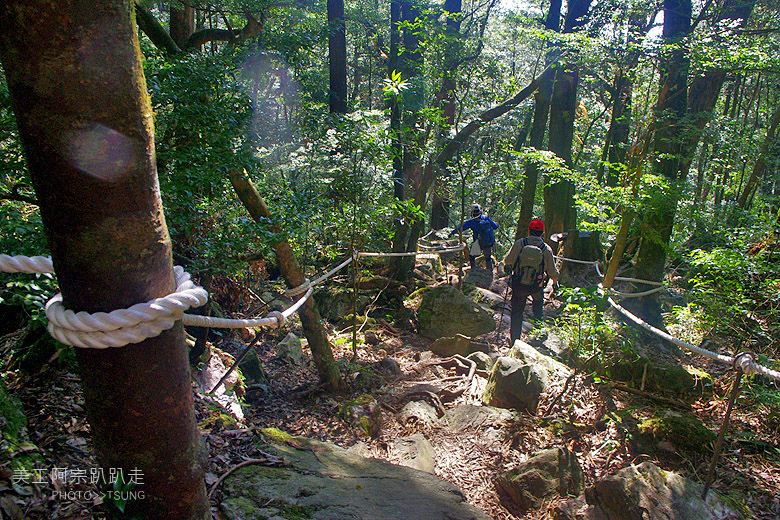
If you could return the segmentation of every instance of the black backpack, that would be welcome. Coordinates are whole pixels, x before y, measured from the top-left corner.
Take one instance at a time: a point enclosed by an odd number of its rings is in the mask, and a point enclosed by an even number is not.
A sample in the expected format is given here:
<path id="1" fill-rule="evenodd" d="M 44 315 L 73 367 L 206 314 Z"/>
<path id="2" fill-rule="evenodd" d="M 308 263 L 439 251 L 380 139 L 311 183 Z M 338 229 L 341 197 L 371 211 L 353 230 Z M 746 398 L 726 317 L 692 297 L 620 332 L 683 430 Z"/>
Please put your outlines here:
<path id="1" fill-rule="evenodd" d="M 539 246 L 529 243 L 529 238 L 524 238 L 522 248 L 513 267 L 511 282 L 513 288 L 524 290 L 533 290 L 543 288 L 544 272 L 544 245 Z"/>
<path id="2" fill-rule="evenodd" d="M 480 217 L 477 230 L 477 239 L 481 248 L 483 249 L 491 247 L 495 244 L 495 233 L 491 222 L 485 217 Z"/>

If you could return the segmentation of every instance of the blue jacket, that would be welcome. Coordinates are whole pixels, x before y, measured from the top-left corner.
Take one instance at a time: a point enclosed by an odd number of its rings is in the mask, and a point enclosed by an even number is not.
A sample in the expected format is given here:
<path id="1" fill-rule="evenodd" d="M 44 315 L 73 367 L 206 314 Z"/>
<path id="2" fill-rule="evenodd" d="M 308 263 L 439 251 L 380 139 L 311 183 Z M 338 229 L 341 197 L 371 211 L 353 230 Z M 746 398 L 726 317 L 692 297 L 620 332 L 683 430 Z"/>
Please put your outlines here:
<path id="1" fill-rule="evenodd" d="M 497 229 L 498 225 L 488 216 L 483 214 L 476 217 L 471 218 L 465 222 L 460 226 L 456 228 L 451 232 L 450 237 L 456 234 L 462 229 L 463 231 L 471 229 L 475 236 L 476 237 L 481 220 L 487 220 L 491 225 L 492 229 Z"/>

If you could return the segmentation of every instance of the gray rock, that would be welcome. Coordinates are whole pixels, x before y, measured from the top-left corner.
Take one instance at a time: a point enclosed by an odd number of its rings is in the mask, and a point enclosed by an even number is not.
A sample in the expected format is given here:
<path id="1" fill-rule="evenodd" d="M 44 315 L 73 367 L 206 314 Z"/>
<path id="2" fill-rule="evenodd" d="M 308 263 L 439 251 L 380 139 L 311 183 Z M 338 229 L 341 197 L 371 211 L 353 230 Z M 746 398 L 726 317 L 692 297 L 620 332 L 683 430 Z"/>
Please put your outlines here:
<path id="1" fill-rule="evenodd" d="M 300 437 L 290 437 L 287 441 L 267 449 L 289 462 L 289 466 L 279 467 L 247 466 L 236 471 L 223 482 L 224 497 L 219 508 L 228 520 L 271 518 L 304 518 L 315 520 L 490 520 L 489 516 L 465 502 L 462 492 L 455 486 L 429 473 L 375 459 L 365 458 L 334 445 Z"/>
<path id="2" fill-rule="evenodd" d="M 547 385 L 548 377 L 547 371 L 543 366 L 525 364 L 517 359 L 509 357 L 499 357 L 492 369 L 483 396 L 483 402 L 487 405 L 535 413 L 539 403 L 540 397 Z"/>
<path id="3" fill-rule="evenodd" d="M 256 351 L 253 348 L 238 365 L 243 375 L 248 383 L 258 383 L 267 384 L 268 382 L 264 369 L 259 359 Z"/>
<path id="4" fill-rule="evenodd" d="M 475 362 L 477 370 L 484 370 L 490 372 L 495 362 L 490 355 L 483 351 L 479 351 L 471 353 L 466 357 Z"/>
<path id="5" fill-rule="evenodd" d="M 417 433 L 410 436 L 399 438 L 393 441 L 393 446 L 395 451 L 401 459 L 400 464 L 407 467 L 430 473 L 434 473 L 435 467 L 435 453 L 433 447 L 424 435 Z"/>
<path id="6" fill-rule="evenodd" d="M 365 434 L 370 437 L 377 437 L 380 431 L 382 423 L 381 418 L 381 410 L 379 405 L 374 397 L 368 394 L 364 394 L 345 404 L 340 411 L 340 415 L 351 424 L 359 429 Z"/>
<path id="7" fill-rule="evenodd" d="M 286 337 L 276 345 L 276 355 L 281 358 L 288 360 L 296 364 L 300 365 L 304 363 L 304 355 L 302 349 L 301 341 L 294 333 L 288 333 Z"/>
<path id="8" fill-rule="evenodd" d="M 448 357 L 456 354 L 464 356 L 474 352 L 489 352 L 489 346 L 487 343 L 475 341 L 468 337 L 461 334 L 457 334 L 452 337 L 444 337 L 436 339 L 432 344 L 430 348 L 431 351 L 443 357 Z"/>
<path id="9" fill-rule="evenodd" d="M 524 364 L 543 366 L 549 375 L 552 375 L 560 379 L 565 379 L 572 373 L 571 369 L 567 366 L 549 356 L 543 354 L 531 346 L 521 340 L 516 340 L 508 355 L 519 360 Z"/>
<path id="10" fill-rule="evenodd" d="M 414 423 L 420 426 L 430 427 L 441 423 L 436 410 L 432 405 L 424 401 L 410 401 L 402 408 L 396 416 L 399 422 L 404 425 Z"/>
<path id="11" fill-rule="evenodd" d="M 398 376 L 402 375 L 403 373 L 399 363 L 394 359 L 386 357 L 381 360 L 375 364 L 376 367 L 379 371 L 389 375 Z"/>
<path id="12" fill-rule="evenodd" d="M 560 356 L 563 351 L 564 351 L 565 347 L 560 337 L 552 331 L 547 331 L 542 334 L 539 334 L 533 337 L 529 337 L 527 341 L 531 346 L 545 354 Z"/>
<path id="13" fill-rule="evenodd" d="M 463 282 L 485 289 L 489 289 L 493 282 L 493 274 L 492 270 L 477 268 L 468 271 L 464 277 Z"/>
<path id="14" fill-rule="evenodd" d="M 741 514 L 726 503 L 714 492 L 708 493 L 706 502 L 701 499 L 702 486 L 675 473 L 662 470 L 650 462 L 644 462 L 637 466 L 631 465 L 610 476 L 600 478 L 579 497 L 562 503 L 556 506 L 553 517 L 557 520 L 600 520 L 616 518 L 623 520 L 671 520 L 675 519 L 696 520 L 734 520 L 742 518 Z"/>
<path id="15" fill-rule="evenodd" d="M 443 285 L 425 291 L 417 312 L 417 316 L 421 334 L 429 338 L 450 337 L 458 334 L 473 337 L 495 330 L 496 324 L 491 314 L 466 297 L 454 287 L 449 285 Z"/>
<path id="16" fill-rule="evenodd" d="M 580 465 L 575 455 L 566 448 L 554 448 L 540 452 L 512 470 L 501 474 L 495 481 L 496 488 L 501 498 L 502 505 L 515 515 L 521 515 L 527 511 L 541 508 L 544 500 L 556 496 L 579 495 L 584 490 L 584 476 Z"/>
<path id="17" fill-rule="evenodd" d="M 485 289 L 480 287 L 476 287 L 474 292 L 478 295 L 478 302 L 483 302 L 489 305 L 493 309 L 500 309 L 503 305 L 505 300 L 503 295 L 498 294 L 488 289 Z M 508 300 L 506 305 L 509 305 Z"/>
<path id="18" fill-rule="evenodd" d="M 445 414 L 445 418 L 449 426 L 452 430 L 460 432 L 472 429 L 479 430 L 481 434 L 483 429 L 488 428 L 498 429 L 506 426 L 520 418 L 518 414 L 509 410 L 487 406 L 463 405 L 447 409 Z"/>

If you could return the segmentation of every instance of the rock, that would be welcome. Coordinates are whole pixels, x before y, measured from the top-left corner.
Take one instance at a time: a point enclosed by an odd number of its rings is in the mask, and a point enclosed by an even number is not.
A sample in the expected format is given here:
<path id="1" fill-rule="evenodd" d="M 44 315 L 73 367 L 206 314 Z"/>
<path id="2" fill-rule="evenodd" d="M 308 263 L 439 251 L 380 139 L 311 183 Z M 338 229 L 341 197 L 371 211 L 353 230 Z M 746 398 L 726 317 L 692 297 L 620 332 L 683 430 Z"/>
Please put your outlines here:
<path id="1" fill-rule="evenodd" d="M 435 453 L 432 446 L 425 436 L 419 433 L 410 436 L 399 438 L 393 441 L 393 445 L 395 452 L 400 456 L 400 465 L 434 474 L 435 466 Z"/>
<path id="2" fill-rule="evenodd" d="M 489 516 L 468 504 L 459 489 L 429 473 L 348 452 L 338 446 L 301 437 L 291 438 L 266 449 L 290 463 L 286 467 L 247 466 L 232 473 L 223 483 L 224 498 L 220 502 L 220 510 L 228 520 L 239 520 L 269 518 L 327 520 L 397 520 L 401 519 L 428 520 L 490 520 Z"/>
<path id="3" fill-rule="evenodd" d="M 250 383 L 258 383 L 267 384 L 268 381 L 262 365 L 259 359 L 256 351 L 252 348 L 239 364 L 239 368 L 246 381 Z"/>
<path id="4" fill-rule="evenodd" d="M 616 359 L 610 365 L 603 367 L 603 373 L 613 379 L 628 383 L 638 388 L 644 379 L 644 390 L 653 393 L 659 393 L 673 395 L 677 397 L 697 398 L 706 393 L 712 391 L 712 377 L 702 370 L 692 367 L 685 367 L 678 365 L 659 363 L 647 357 L 639 355 L 638 359 L 634 356 L 627 356 Z"/>
<path id="5" fill-rule="evenodd" d="M 233 358 L 228 354 L 215 349 L 210 357 L 195 374 L 194 378 L 198 385 L 201 393 L 206 394 L 211 392 L 233 363 Z M 241 382 L 235 369 L 211 394 L 210 398 L 224 408 L 236 421 L 240 422 L 244 420 L 244 412 L 237 394 L 241 386 Z"/>
<path id="6" fill-rule="evenodd" d="M 426 427 L 437 425 L 440 421 L 436 409 L 431 405 L 424 401 L 410 401 L 402 408 L 396 416 L 398 421 L 403 425 L 411 423 Z"/>
<path id="7" fill-rule="evenodd" d="M 474 352 L 489 352 L 489 346 L 487 343 L 474 341 L 470 338 L 461 334 L 458 334 L 453 337 L 442 337 L 435 340 L 430 347 L 431 351 L 443 357 L 449 357 L 456 354 L 464 356 Z"/>
<path id="8" fill-rule="evenodd" d="M 520 340 L 516 340 L 512 348 L 509 353 L 509 356 L 520 360 L 522 363 L 544 367 L 549 375 L 555 376 L 559 379 L 566 379 L 572 372 L 570 368 L 562 363 L 538 351 L 530 345 Z"/>
<path id="9" fill-rule="evenodd" d="M 695 416 L 669 412 L 665 417 L 648 419 L 637 424 L 638 434 L 632 437 L 633 442 L 639 445 L 639 451 L 654 451 L 658 449 L 674 452 L 679 450 L 693 452 L 708 451 L 717 437 L 715 433 L 710 430 Z M 642 449 L 650 446 L 650 450 Z"/>
<path id="10" fill-rule="evenodd" d="M 515 515 L 521 515 L 527 511 L 541 508 L 544 500 L 556 496 L 578 496 L 584 490 L 584 476 L 580 465 L 575 455 L 566 448 L 554 448 L 540 452 L 512 470 L 502 474 L 496 479 L 495 484 L 500 497 L 502 505 Z"/>
<path id="11" fill-rule="evenodd" d="M 276 345 L 276 355 L 280 358 L 290 361 L 298 365 L 304 364 L 304 356 L 300 339 L 294 333 L 288 333 L 286 337 Z"/>
<path id="12" fill-rule="evenodd" d="M 395 376 L 399 376 L 403 374 L 402 370 L 399 363 L 395 360 L 388 357 L 386 357 L 381 360 L 375 364 L 376 368 L 381 372 L 391 375 Z"/>
<path id="13" fill-rule="evenodd" d="M 565 349 L 565 347 L 560 337 L 554 331 L 546 331 L 528 338 L 527 343 L 544 354 L 560 356 Z"/>
<path id="14" fill-rule="evenodd" d="M 364 333 L 364 339 L 366 343 L 372 346 L 375 346 L 381 343 L 381 341 L 377 335 L 374 332 L 368 331 Z"/>
<path id="15" fill-rule="evenodd" d="M 458 334 L 473 337 L 495 330 L 496 324 L 491 314 L 466 297 L 452 285 L 443 285 L 425 291 L 417 312 L 417 316 L 421 334 L 429 338 L 450 337 Z"/>
<path id="16" fill-rule="evenodd" d="M 484 370 L 490 372 L 494 364 L 494 360 L 490 355 L 485 352 L 481 351 L 477 351 L 472 353 L 467 356 L 468 359 L 473 360 L 476 364 L 477 370 Z"/>
<path id="17" fill-rule="evenodd" d="M 489 289 L 493 282 L 493 274 L 492 270 L 477 268 L 468 271 L 464 277 L 463 282 L 485 289 Z"/>
<path id="18" fill-rule="evenodd" d="M 3 462 L 0 470 L 8 469 L 12 471 L 29 472 L 36 468 L 43 467 L 43 460 L 37 447 L 30 442 L 27 428 L 28 424 L 21 401 L 13 395 L 9 394 L 0 377 L 0 458 Z M 24 518 L 23 514 L 17 518 Z"/>
<path id="19" fill-rule="evenodd" d="M 497 431 L 515 421 L 519 418 L 518 414 L 509 410 L 487 406 L 461 405 L 446 410 L 445 417 L 448 425 L 453 431 L 460 432 L 468 430 L 478 430 L 480 435 L 488 433 L 491 429 Z"/>
<path id="20" fill-rule="evenodd" d="M 732 508 L 714 492 L 708 493 L 706 502 L 701 499 L 702 486 L 674 473 L 662 470 L 650 462 L 644 462 L 638 466 L 631 465 L 610 476 L 600 478 L 579 497 L 562 503 L 555 507 L 553 514 L 554 520 L 600 520 L 616 518 L 623 520 L 669 520 L 674 519 L 697 520 L 734 520 L 743 517 L 740 513 Z"/>
<path id="21" fill-rule="evenodd" d="M 335 285 L 324 287 L 316 291 L 315 296 L 315 300 L 319 311 L 322 317 L 330 321 L 337 322 L 342 319 L 348 314 L 352 313 L 352 304 L 353 296 L 351 287 L 347 287 Z M 357 314 L 364 314 L 366 308 L 372 299 L 366 294 L 359 294 L 356 304 L 356 308 Z"/>
<path id="22" fill-rule="evenodd" d="M 475 301 L 479 303 L 485 303 L 493 309 L 499 309 L 503 307 L 505 301 L 503 296 L 492 291 L 481 287 L 475 287 L 474 292 Z M 508 299 L 506 304 L 509 305 Z"/>
<path id="23" fill-rule="evenodd" d="M 360 396 L 356 399 L 345 404 L 340 411 L 340 415 L 352 425 L 359 428 L 363 433 L 372 438 L 377 436 L 381 429 L 381 410 L 378 403 L 372 396 L 366 394 Z"/>
<path id="24" fill-rule="evenodd" d="M 535 413 L 541 396 L 547 384 L 548 376 L 546 369 L 539 365 L 528 365 L 515 358 L 507 357 L 499 357 L 494 365 L 485 388 L 482 400 L 487 405 Z"/>

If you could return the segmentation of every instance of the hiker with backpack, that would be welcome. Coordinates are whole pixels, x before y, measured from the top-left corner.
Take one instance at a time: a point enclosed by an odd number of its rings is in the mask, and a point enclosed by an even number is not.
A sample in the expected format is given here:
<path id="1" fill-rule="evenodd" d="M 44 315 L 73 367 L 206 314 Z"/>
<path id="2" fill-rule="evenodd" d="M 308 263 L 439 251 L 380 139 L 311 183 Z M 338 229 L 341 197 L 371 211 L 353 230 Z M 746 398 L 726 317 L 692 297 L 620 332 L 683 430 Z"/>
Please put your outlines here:
<path id="1" fill-rule="evenodd" d="M 488 216 L 483 214 L 479 204 L 472 205 L 472 218 L 463 223 L 462 225 L 452 230 L 450 238 L 462 230 L 472 229 L 474 240 L 469 250 L 469 258 L 471 269 L 476 269 L 476 258 L 481 254 L 485 257 L 487 269 L 492 270 L 493 264 L 491 253 L 492 248 L 495 244 L 495 230 L 499 226 Z"/>
<path id="2" fill-rule="evenodd" d="M 516 241 L 504 259 L 504 264 L 511 274 L 510 285 L 512 289 L 511 308 L 510 335 L 512 345 L 521 337 L 523 316 L 528 296 L 532 297 L 532 307 L 534 320 L 539 320 L 543 318 L 544 287 L 546 283 L 545 272 L 553 281 L 555 290 L 559 274 L 555 262 L 553 252 L 543 239 L 544 224 L 541 219 L 532 219 L 529 225 L 529 236 Z"/>

